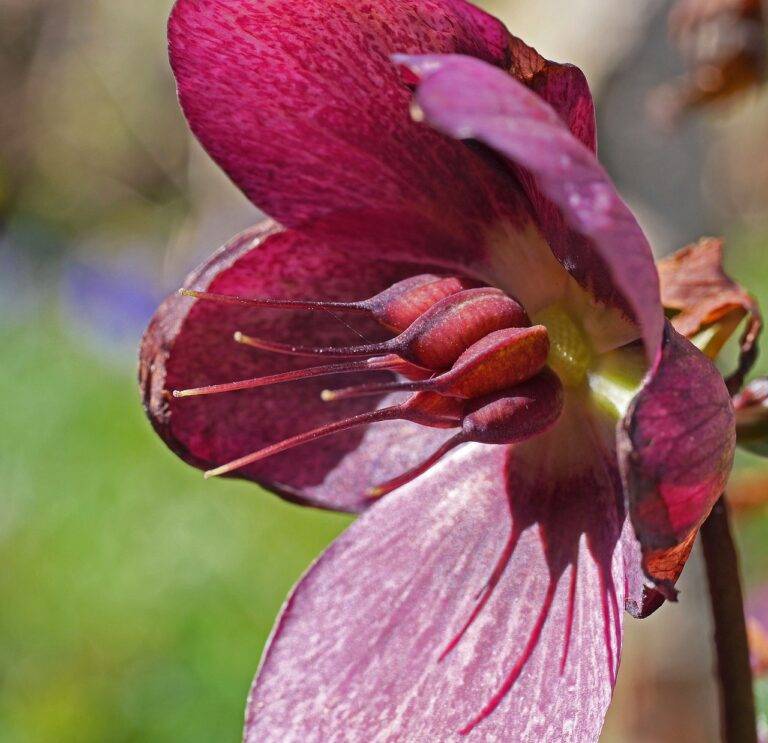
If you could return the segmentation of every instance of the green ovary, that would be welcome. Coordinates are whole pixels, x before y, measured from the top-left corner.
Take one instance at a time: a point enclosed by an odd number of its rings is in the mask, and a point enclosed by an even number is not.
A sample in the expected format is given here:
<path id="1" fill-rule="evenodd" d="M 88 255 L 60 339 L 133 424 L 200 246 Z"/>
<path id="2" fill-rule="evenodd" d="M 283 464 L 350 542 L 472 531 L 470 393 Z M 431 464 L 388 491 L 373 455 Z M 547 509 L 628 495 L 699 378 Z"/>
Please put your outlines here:
<path id="1" fill-rule="evenodd" d="M 547 327 L 550 343 L 548 364 L 557 375 L 565 387 L 576 387 L 583 383 L 595 360 L 595 356 L 583 331 L 563 309 L 556 305 L 551 305 L 536 315 L 535 321 Z"/>
<path id="2" fill-rule="evenodd" d="M 561 306 L 554 304 L 537 313 L 533 320 L 547 327 L 550 343 L 548 363 L 566 388 L 581 388 L 595 407 L 614 419 L 622 418 L 639 389 L 646 370 L 646 363 L 642 348 L 637 345 L 623 347 L 599 355 L 595 353 L 583 329 Z"/>

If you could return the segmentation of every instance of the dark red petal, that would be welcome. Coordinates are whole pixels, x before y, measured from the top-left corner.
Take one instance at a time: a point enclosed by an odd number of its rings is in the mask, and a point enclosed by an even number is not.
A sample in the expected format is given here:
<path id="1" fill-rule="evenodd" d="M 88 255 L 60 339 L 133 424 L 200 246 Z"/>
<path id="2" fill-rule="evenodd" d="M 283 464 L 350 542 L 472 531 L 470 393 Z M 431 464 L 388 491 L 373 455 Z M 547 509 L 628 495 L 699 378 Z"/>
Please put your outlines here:
<path id="1" fill-rule="evenodd" d="M 661 343 L 663 320 L 657 275 L 650 247 L 644 234 L 592 152 L 573 136 L 556 111 L 518 81 L 480 60 L 455 55 L 397 58 L 422 77 L 416 94 L 417 116 L 446 134 L 461 139 L 477 139 L 508 158 L 518 173 L 537 214 L 539 225 L 555 255 L 571 274 L 602 303 L 626 311 L 639 324 L 650 360 L 655 360 Z"/>
<path id="2" fill-rule="evenodd" d="M 554 64 L 550 62 L 545 65 L 536 76 L 531 79 L 529 86 L 559 114 L 573 134 L 592 151 L 596 151 L 596 133 L 594 104 L 587 80 L 583 73 L 579 68 L 569 64 Z"/>
<path id="3" fill-rule="evenodd" d="M 173 399 L 170 391 L 233 381 L 311 366 L 316 361 L 258 351 L 233 342 L 234 331 L 279 340 L 325 345 L 361 342 L 357 332 L 367 340 L 380 340 L 382 331 L 376 322 L 361 316 L 336 317 L 331 313 L 260 309 L 196 300 L 175 294 L 167 299 L 154 316 L 142 343 L 140 372 L 145 408 L 158 433 L 177 454 L 200 469 L 209 469 L 306 430 L 372 409 L 376 398 L 333 404 L 323 403 L 319 395 L 328 382 L 322 377 L 293 384 L 200 397 Z M 360 299 L 370 296 L 401 278 L 421 272 L 421 267 L 371 258 L 371 250 L 344 251 L 345 246 L 265 223 L 237 237 L 185 281 L 188 288 L 245 296 L 293 298 Z M 244 469 L 236 475 L 258 481 L 290 498 L 325 507 L 353 511 L 367 507 L 366 489 L 411 467 L 440 444 L 447 434 L 404 422 L 387 422 L 375 427 L 340 434 Z M 334 377 L 343 385 L 389 378 L 375 372 Z M 387 247 L 374 239 L 374 245 L 385 256 Z"/>
<path id="4" fill-rule="evenodd" d="M 591 98 L 582 74 L 574 67 L 548 62 L 518 39 L 511 37 L 501 22 L 463 0 L 268 0 L 177 0 L 169 24 L 170 53 L 182 105 L 194 132 L 211 155 L 258 206 L 288 227 L 337 212 L 410 213 L 450 233 L 454 242 L 461 238 L 467 261 L 482 255 L 484 227 L 503 218 L 516 226 L 525 207 L 519 202 L 519 187 L 485 158 L 411 121 L 409 116 L 412 76 L 391 63 L 391 53 L 458 53 L 472 56 L 509 71 L 552 103 L 587 146 L 594 145 L 594 116 Z"/>
<path id="5" fill-rule="evenodd" d="M 676 595 L 670 585 L 664 584 L 664 594 L 658 590 L 652 580 L 648 577 L 647 570 L 643 560 L 644 555 L 631 524 L 630 519 L 626 519 L 622 536 L 623 553 L 625 564 L 626 584 L 625 609 L 633 618 L 644 618 L 650 615 L 663 605 L 666 598 L 675 599 Z M 685 558 L 679 564 L 680 569 L 674 577 L 675 581 L 685 564 Z"/>
<path id="6" fill-rule="evenodd" d="M 288 227 L 332 212 L 372 208 L 400 211 L 412 208 L 437 220 L 459 214 L 486 210 L 475 184 L 465 179 L 472 156 L 432 132 L 415 127 L 407 116 L 411 90 L 388 56 L 395 52 L 461 52 L 501 66 L 509 65 L 508 33 L 502 24 L 463 0 L 283 0 L 177 0 L 169 24 L 170 57 L 178 83 L 181 102 L 193 130 L 209 153 L 259 207 Z"/>
<path id="7" fill-rule="evenodd" d="M 699 529 L 694 529 L 680 542 L 672 547 L 661 549 L 650 549 L 642 551 L 642 565 L 644 574 L 652 581 L 657 590 L 646 587 L 644 591 L 644 598 L 640 610 L 634 616 L 643 617 L 648 615 L 648 604 L 652 605 L 654 610 L 662 603 L 665 598 L 676 601 L 678 593 L 675 586 L 690 556 Z"/>
<path id="8" fill-rule="evenodd" d="M 735 443 L 735 429 L 733 408 L 722 377 L 710 360 L 668 325 L 660 365 L 632 403 L 618 433 L 619 452 L 632 522 L 647 557 L 654 551 L 675 548 L 686 540 L 701 524 L 724 489 L 732 465 Z"/>
<path id="9" fill-rule="evenodd" d="M 573 407 L 561 426 L 515 450 L 469 443 L 419 479 L 382 499 L 331 546 L 293 591 L 278 622 L 250 696 L 246 726 L 246 741 L 297 739 L 332 740 L 459 740 L 458 731 L 470 729 L 468 740 L 597 740 L 609 701 L 618 663 L 626 583 L 634 585 L 639 572 L 629 564 L 622 539 L 621 487 L 612 452 L 613 426 L 595 431 Z"/>

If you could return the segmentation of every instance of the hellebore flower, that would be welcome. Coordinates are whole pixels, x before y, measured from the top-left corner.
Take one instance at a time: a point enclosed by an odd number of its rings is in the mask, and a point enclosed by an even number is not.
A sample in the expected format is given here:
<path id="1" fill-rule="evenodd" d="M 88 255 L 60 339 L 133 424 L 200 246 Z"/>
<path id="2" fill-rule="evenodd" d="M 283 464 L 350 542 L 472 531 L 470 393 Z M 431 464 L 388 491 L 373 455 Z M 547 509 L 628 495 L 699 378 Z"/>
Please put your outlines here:
<path id="1" fill-rule="evenodd" d="M 647 240 L 595 157 L 594 109 L 585 78 L 576 67 L 546 61 L 484 12 L 460 0 L 177 0 L 170 22 L 170 51 L 183 109 L 200 142 L 251 200 L 273 218 L 236 237 L 186 280 L 185 291 L 165 300 L 142 341 L 140 377 L 146 409 L 157 432 L 184 460 L 211 473 L 244 476 L 296 502 L 363 514 L 308 571 L 285 604 L 249 697 L 245 734 L 248 741 L 285 740 L 596 740 L 613 690 L 621 648 L 623 609 L 642 617 L 670 597 L 698 528 L 723 490 L 735 449 L 733 410 L 722 378 L 706 357 L 664 321 L 657 273 Z"/>

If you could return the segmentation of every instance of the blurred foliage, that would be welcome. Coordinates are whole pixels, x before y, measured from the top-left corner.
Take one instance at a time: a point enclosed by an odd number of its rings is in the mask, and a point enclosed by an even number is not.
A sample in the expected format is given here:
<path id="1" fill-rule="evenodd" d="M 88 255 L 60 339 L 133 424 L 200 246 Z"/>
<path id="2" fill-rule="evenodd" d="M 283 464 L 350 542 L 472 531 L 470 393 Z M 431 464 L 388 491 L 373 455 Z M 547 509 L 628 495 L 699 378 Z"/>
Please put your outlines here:
<path id="1" fill-rule="evenodd" d="M 140 409 L 129 359 L 119 372 L 84 353 L 49 315 L 23 327 L 0 331 L 0 347 L 13 349 L 0 366 L 0 468 L 3 478 L 0 518 L 0 597 L 0 740 L 4 743 L 76 743 L 238 740 L 247 690 L 272 622 L 291 584 L 347 520 L 342 517 L 288 505 L 248 484 L 231 481 L 205 485 L 199 473 L 182 464 L 152 435 Z"/>
<path id="2" fill-rule="evenodd" d="M 763 231 L 743 229 L 736 231 L 730 243 L 726 245 L 725 260 L 726 270 L 752 293 L 762 299 L 763 310 L 768 309 L 768 253 L 765 248 L 768 237 Z M 768 580 L 768 513 L 758 509 L 742 516 L 737 522 L 742 550 L 742 563 L 748 583 L 760 583 Z M 768 471 L 768 460 L 739 449 L 737 453 L 737 475 L 742 478 L 752 473 L 762 478 Z M 768 356 L 764 338 L 760 345 L 763 351 L 759 354 L 751 377 L 768 374 Z M 724 357 L 723 364 L 725 369 L 731 368 L 736 356 L 733 342 Z"/>

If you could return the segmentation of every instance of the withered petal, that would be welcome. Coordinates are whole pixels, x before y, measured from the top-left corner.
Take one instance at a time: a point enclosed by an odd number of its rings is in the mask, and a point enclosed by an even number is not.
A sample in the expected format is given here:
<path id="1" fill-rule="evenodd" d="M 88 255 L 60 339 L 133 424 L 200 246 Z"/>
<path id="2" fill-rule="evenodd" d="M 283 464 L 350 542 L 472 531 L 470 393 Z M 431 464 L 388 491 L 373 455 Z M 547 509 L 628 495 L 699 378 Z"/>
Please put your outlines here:
<path id="1" fill-rule="evenodd" d="M 666 308 L 679 311 L 670 321 L 677 331 L 689 339 L 707 327 L 721 322 L 725 327 L 726 336 L 716 343 L 710 355 L 716 355 L 723 343 L 745 316 L 748 320 L 740 341 L 740 355 L 737 368 L 726 382 L 732 394 L 740 388 L 746 375 L 753 366 L 757 353 L 757 344 L 762 328 L 762 318 L 758 303 L 744 288 L 727 275 L 723 267 L 723 240 L 719 238 L 704 237 L 658 262 L 662 303 Z"/>
<path id="2" fill-rule="evenodd" d="M 668 570 L 654 565 L 655 559 L 666 558 L 659 550 L 679 550 L 702 523 L 723 491 L 732 465 L 735 445 L 734 411 L 724 381 L 710 360 L 671 327 L 667 325 L 661 363 L 632 403 L 618 431 L 617 440 L 619 457 L 631 521 L 652 570 Z"/>

